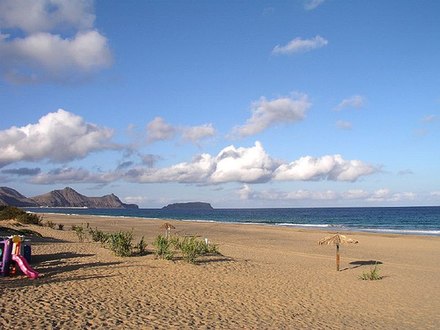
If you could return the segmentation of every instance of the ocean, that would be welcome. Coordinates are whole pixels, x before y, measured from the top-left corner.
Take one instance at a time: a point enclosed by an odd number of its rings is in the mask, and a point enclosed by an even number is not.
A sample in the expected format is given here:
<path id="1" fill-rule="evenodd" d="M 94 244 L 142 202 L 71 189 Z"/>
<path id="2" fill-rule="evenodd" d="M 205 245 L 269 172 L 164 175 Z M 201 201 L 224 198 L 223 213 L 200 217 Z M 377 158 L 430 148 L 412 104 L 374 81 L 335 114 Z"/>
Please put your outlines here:
<path id="1" fill-rule="evenodd" d="M 196 221 L 253 224 L 258 224 L 276 226 L 288 226 L 301 228 L 322 229 L 332 231 L 353 231 L 387 233 L 421 235 L 440 236 L 440 206 L 436 207 L 364 207 L 342 208 L 269 208 L 235 209 L 193 210 L 134 209 L 100 209 L 78 208 L 30 208 L 26 210 L 37 213 L 58 213 L 76 215 L 87 215 L 142 218 L 171 219 L 185 221 Z"/>

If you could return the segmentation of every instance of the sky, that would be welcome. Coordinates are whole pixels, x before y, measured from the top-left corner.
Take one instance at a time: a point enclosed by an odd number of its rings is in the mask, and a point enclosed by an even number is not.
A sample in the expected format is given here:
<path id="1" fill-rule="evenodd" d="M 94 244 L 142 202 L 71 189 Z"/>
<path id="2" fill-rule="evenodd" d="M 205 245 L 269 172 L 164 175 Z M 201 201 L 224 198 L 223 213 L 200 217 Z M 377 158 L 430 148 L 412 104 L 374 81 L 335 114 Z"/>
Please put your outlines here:
<path id="1" fill-rule="evenodd" d="M 102 196 L 114 192 L 123 202 L 135 203 L 144 208 L 155 208 L 177 202 L 204 201 L 216 208 L 281 207 L 347 207 L 440 205 L 440 2 L 436 0 L 359 0 L 197 1 L 164 0 L 160 1 L 78 0 L 0 0 L 0 186 L 10 187 L 29 197 L 69 186 L 86 196 Z"/>

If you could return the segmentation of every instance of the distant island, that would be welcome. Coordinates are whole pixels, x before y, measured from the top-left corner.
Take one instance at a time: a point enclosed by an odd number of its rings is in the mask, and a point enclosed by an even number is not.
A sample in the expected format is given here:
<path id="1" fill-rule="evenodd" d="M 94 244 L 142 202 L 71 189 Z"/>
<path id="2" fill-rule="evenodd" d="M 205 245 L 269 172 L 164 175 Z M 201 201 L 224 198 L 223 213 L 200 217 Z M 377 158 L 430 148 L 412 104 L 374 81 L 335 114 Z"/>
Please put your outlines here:
<path id="1" fill-rule="evenodd" d="M 187 202 L 185 203 L 175 203 L 167 205 L 162 208 L 164 210 L 213 210 L 213 208 L 209 203 L 201 202 Z"/>
<path id="2" fill-rule="evenodd" d="M 6 205 L 20 207 L 52 207 L 75 208 L 133 208 L 137 209 L 139 205 L 133 204 L 129 204 L 123 203 L 116 195 L 111 194 L 100 197 L 88 197 L 81 194 L 69 187 L 67 187 L 61 190 L 54 190 L 48 193 L 28 198 L 11 188 L 7 187 L 0 187 L 0 205 Z"/>

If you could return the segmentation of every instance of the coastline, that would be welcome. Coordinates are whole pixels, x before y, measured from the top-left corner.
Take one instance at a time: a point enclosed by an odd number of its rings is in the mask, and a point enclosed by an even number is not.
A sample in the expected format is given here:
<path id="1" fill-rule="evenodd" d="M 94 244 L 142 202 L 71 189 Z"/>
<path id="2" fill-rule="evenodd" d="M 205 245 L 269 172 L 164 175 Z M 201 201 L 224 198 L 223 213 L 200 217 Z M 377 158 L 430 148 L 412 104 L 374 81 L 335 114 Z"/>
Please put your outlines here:
<path id="1" fill-rule="evenodd" d="M 191 211 L 187 213 L 179 211 L 175 213 L 162 213 L 163 209 L 138 209 L 133 214 L 132 210 L 114 209 L 53 208 L 51 213 L 47 207 L 43 213 L 40 209 L 28 208 L 29 211 L 39 214 L 45 214 L 81 216 L 112 217 L 121 218 L 152 219 L 166 221 L 171 220 L 197 222 L 212 222 L 228 224 L 235 223 L 250 225 L 257 225 L 287 227 L 302 229 L 326 230 L 336 232 L 342 231 L 353 233 L 371 233 L 386 234 L 432 236 L 440 237 L 440 224 L 438 220 L 440 216 L 440 207 L 436 206 L 424 207 L 408 207 L 336 208 L 319 208 L 281 209 L 212 209 L 213 213 L 197 212 Z M 329 210 L 327 209 L 343 211 L 330 217 L 325 213 L 324 217 L 321 212 L 316 213 L 316 210 Z M 274 217 L 266 211 L 275 212 L 281 210 L 294 211 Z M 409 216 L 406 211 L 402 213 L 394 214 L 395 210 L 403 210 L 413 210 Z M 387 219 L 377 223 L 371 222 L 371 218 Z M 393 214 L 387 213 L 377 213 L 377 210 L 391 210 Z M 429 216 L 419 210 L 434 210 Z M 348 209 L 356 212 L 352 213 L 346 213 Z M 250 211 L 252 216 L 246 215 Z M 69 209 L 73 212 L 65 212 Z M 262 214 L 260 210 L 266 210 Z M 403 218 L 407 219 L 402 223 Z M 349 221 L 346 219 L 354 219 Z"/>
<path id="2" fill-rule="evenodd" d="M 3 299 L 0 304 L 5 316 L 0 323 L 2 327 L 21 326 L 32 328 L 56 327 L 63 328 L 127 328 L 132 327 L 165 329 L 174 328 L 326 328 L 335 329 L 347 327 L 360 328 L 410 328 L 421 329 L 434 328 L 440 324 L 440 296 L 440 237 L 426 236 L 348 232 L 348 236 L 358 240 L 359 244 L 341 246 L 341 272 L 335 272 L 335 248 L 331 246 L 318 246 L 317 241 L 333 232 L 324 229 L 303 229 L 288 227 L 247 224 L 167 220 L 177 228 L 172 232 L 181 235 L 198 235 L 218 245 L 223 257 L 204 260 L 197 265 L 154 259 L 154 255 L 124 258 L 116 257 L 108 250 L 93 242 L 79 243 L 70 226 L 85 224 L 106 232 L 133 231 L 136 243 L 143 235 L 148 244 L 147 249 L 151 251 L 153 238 L 164 231 L 159 227 L 165 220 L 77 215 L 43 214 L 44 220 L 64 225 L 64 231 L 29 226 L 41 233 L 47 240 L 33 242 L 33 267 L 42 274 L 41 278 L 32 281 L 23 276 L 0 278 Z M 359 276 L 373 267 L 376 262 L 384 279 L 377 281 L 361 281 Z"/>

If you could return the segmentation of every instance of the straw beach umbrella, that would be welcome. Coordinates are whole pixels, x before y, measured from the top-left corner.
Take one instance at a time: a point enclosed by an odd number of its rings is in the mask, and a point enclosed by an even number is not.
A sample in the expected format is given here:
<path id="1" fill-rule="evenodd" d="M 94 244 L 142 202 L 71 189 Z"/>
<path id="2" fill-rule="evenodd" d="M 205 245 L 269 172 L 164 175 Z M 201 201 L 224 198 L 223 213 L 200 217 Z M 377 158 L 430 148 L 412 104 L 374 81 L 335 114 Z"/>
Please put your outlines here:
<path id="1" fill-rule="evenodd" d="M 325 237 L 319 241 L 319 245 L 336 245 L 336 268 L 338 272 L 339 270 L 340 262 L 339 245 L 344 244 L 352 243 L 356 244 L 359 242 L 356 240 L 354 240 L 338 233 L 334 235 Z"/>
<path id="2" fill-rule="evenodd" d="M 162 229 L 165 229 L 166 230 L 165 234 L 166 238 L 169 238 L 169 234 L 171 230 L 171 229 L 175 229 L 175 227 L 169 223 L 167 222 L 163 224 L 159 227 Z"/>

